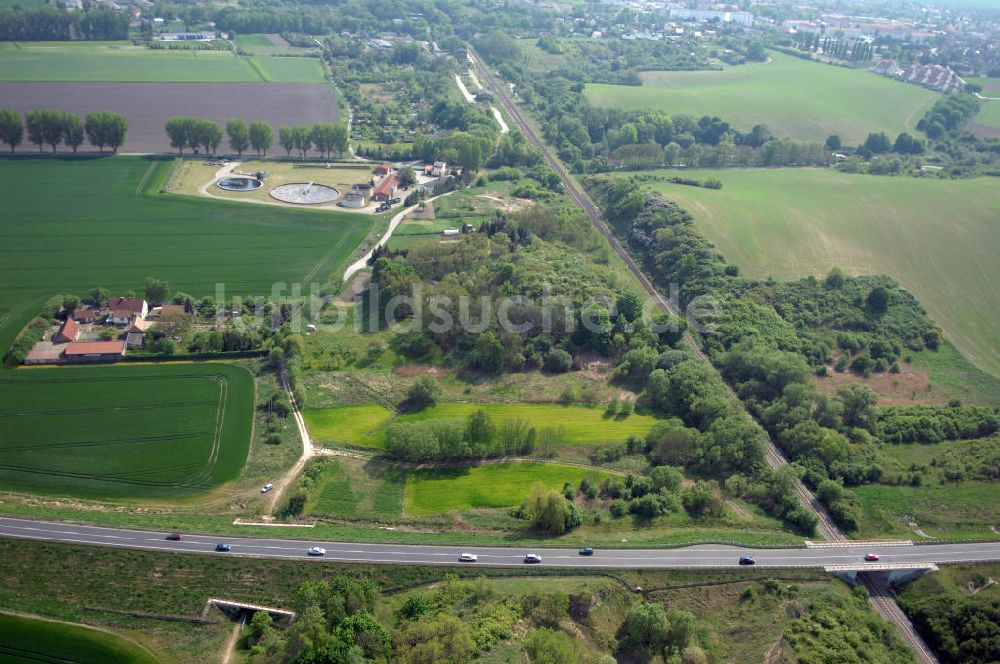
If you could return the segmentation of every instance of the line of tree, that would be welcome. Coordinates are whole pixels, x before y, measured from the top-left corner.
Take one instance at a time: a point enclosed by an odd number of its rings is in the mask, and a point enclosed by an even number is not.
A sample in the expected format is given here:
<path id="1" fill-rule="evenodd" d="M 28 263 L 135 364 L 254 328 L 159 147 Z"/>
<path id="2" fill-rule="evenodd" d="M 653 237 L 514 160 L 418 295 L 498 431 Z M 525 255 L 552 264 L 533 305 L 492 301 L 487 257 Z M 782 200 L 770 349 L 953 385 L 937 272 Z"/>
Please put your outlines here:
<path id="1" fill-rule="evenodd" d="M 111 148 L 114 153 L 125 141 L 129 124 L 123 116 L 110 112 L 97 112 L 89 113 L 84 121 L 74 114 L 50 109 L 39 109 L 28 111 L 24 121 L 16 111 L 4 107 L 0 111 L 0 141 L 8 145 L 12 154 L 23 141 L 26 128 L 29 142 L 35 144 L 40 152 L 47 144 L 54 153 L 60 144 L 64 144 L 76 152 L 86 139 L 93 146 L 103 152 L 105 147 Z"/>
<path id="2" fill-rule="evenodd" d="M 484 410 L 478 410 L 465 419 L 443 419 L 419 421 L 410 423 L 400 422 L 390 425 L 385 434 L 385 450 L 388 457 L 413 462 L 420 462 L 494 457 L 508 455 L 528 455 L 534 450 L 537 431 L 524 419 L 504 420 L 498 427 Z"/>
<path id="3" fill-rule="evenodd" d="M 121 40 L 128 39 L 130 16 L 128 12 L 99 8 L 72 12 L 56 7 L 49 7 L 25 10 L 8 7 L 0 7 L 0 41 L 58 41 L 74 39 L 93 40 Z"/>
<path id="4" fill-rule="evenodd" d="M 231 149 L 235 150 L 240 157 L 244 151 L 250 148 L 255 150 L 258 156 L 265 156 L 273 143 L 273 131 L 271 125 L 263 121 L 255 120 L 248 124 L 244 119 L 235 118 L 228 121 L 226 127 L 226 131 Z"/>
<path id="5" fill-rule="evenodd" d="M 324 157 L 328 157 L 335 153 L 339 156 L 348 151 L 349 145 L 347 123 L 318 123 L 310 127 L 304 124 L 292 126 L 283 125 L 279 127 L 279 143 L 286 151 L 286 156 L 290 156 L 293 149 L 297 151 L 300 157 L 304 158 L 313 147 Z"/>
<path id="6" fill-rule="evenodd" d="M 223 137 L 223 131 L 219 124 L 212 121 L 190 116 L 176 116 L 169 119 L 166 123 L 165 128 L 171 147 L 177 148 L 182 155 L 185 148 L 189 148 L 196 153 L 202 148 L 206 154 L 215 153 Z"/>

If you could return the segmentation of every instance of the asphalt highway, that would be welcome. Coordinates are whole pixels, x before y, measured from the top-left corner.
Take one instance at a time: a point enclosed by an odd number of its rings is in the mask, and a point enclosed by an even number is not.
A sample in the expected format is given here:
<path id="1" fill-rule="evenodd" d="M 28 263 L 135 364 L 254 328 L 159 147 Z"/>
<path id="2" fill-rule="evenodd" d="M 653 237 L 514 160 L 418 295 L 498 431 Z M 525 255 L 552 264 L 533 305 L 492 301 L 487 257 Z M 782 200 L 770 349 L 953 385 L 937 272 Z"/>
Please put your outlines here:
<path id="1" fill-rule="evenodd" d="M 821 567 L 827 565 L 862 565 L 866 554 L 872 551 L 880 556 L 882 565 L 1000 561 L 1000 542 L 909 546 L 877 544 L 850 544 L 829 548 L 754 549 L 720 545 L 700 545 L 677 549 L 595 549 L 593 556 L 581 556 L 576 549 L 480 547 L 471 545 L 450 546 L 373 543 L 353 543 L 263 538 L 230 538 L 182 533 L 179 541 L 166 540 L 167 532 L 144 531 L 0 518 L 0 537 L 167 552 L 229 556 L 340 562 L 437 565 L 450 564 L 459 565 L 459 555 L 466 552 L 478 555 L 478 562 L 463 564 L 471 566 L 522 566 L 525 553 L 537 553 L 542 557 L 541 567 L 616 568 L 704 568 L 737 567 L 740 555 L 752 556 L 758 567 Z M 310 556 L 307 552 L 313 546 L 326 548 L 325 556 Z M 232 550 L 227 553 L 215 553 L 217 543 L 228 543 Z"/>

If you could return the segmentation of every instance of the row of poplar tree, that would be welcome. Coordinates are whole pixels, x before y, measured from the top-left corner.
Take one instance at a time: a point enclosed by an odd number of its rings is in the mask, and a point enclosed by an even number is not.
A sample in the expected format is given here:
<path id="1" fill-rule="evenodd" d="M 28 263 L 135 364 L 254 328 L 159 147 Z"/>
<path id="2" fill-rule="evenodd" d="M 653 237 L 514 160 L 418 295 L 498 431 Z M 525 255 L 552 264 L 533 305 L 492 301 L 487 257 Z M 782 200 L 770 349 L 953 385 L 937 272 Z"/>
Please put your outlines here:
<path id="1" fill-rule="evenodd" d="M 47 144 L 54 153 L 61 143 L 75 151 L 86 141 L 103 152 L 106 147 L 115 152 L 125 141 L 129 122 L 121 115 L 105 111 L 88 113 L 84 120 L 71 113 L 49 109 L 29 110 L 23 119 L 20 114 L 10 108 L 0 108 L 0 142 L 7 143 L 12 153 L 22 143 L 26 132 L 29 142 L 37 146 L 40 152 Z"/>

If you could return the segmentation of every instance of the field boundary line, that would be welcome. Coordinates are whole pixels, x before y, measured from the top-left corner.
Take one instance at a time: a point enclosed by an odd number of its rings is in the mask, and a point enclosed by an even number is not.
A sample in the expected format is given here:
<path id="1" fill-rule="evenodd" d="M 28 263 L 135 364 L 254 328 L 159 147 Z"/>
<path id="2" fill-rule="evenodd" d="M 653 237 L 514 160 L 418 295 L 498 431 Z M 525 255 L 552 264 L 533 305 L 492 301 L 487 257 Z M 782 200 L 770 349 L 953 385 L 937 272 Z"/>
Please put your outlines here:
<path id="1" fill-rule="evenodd" d="M 137 197 L 142 197 L 147 183 L 156 167 L 158 162 L 154 161 L 151 161 L 143 176 L 138 183 L 135 193 Z"/>
<path id="2" fill-rule="evenodd" d="M 268 83 L 274 82 L 267 77 L 258 65 L 258 64 L 253 57 L 244 57 L 234 53 L 234 57 L 244 60 L 255 74 L 261 78 L 261 82 Z"/>

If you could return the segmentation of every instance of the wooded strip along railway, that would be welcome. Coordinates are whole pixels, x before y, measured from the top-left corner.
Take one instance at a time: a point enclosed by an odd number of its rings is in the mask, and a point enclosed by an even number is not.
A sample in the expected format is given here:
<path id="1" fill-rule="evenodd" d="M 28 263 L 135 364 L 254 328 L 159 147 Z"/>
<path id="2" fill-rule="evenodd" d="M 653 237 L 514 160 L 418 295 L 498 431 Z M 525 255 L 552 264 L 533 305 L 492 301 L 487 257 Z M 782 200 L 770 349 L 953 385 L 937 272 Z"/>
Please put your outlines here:
<path id="1" fill-rule="evenodd" d="M 585 191 L 578 187 L 562 164 L 551 152 L 508 95 L 508 89 L 481 61 L 478 54 L 473 54 L 474 65 L 506 112 L 525 135 L 529 142 L 540 149 L 551 168 L 559 175 L 568 194 L 591 218 L 597 230 L 602 234 L 663 313 L 675 316 L 680 315 L 652 284 L 629 253 L 622 246 L 604 219 L 600 210 Z M 872 593 L 872 603 L 884 617 L 895 624 L 903 637 L 911 646 L 920 661 L 929 664 L 938 661 L 914 629 L 892 597 L 881 587 L 878 593 Z M 824 507 L 806 486 L 798 479 L 796 489 L 802 502 L 818 519 L 818 532 L 826 540 L 839 542 L 847 539 L 843 533 L 833 522 Z M 766 458 L 769 464 L 776 468 L 789 463 L 768 434 Z M 683 339 L 694 357 L 714 368 L 699 346 L 694 336 L 688 330 Z M 735 407 L 754 421 L 758 421 L 743 405 L 724 380 Z"/>
<path id="2" fill-rule="evenodd" d="M 506 93 L 505 87 L 479 60 L 477 55 L 474 60 L 477 68 L 488 82 L 496 97 L 530 142 L 541 150 L 547 162 L 560 177 L 568 194 L 592 219 L 595 226 L 641 284 L 663 313 L 675 316 L 681 316 L 660 293 L 646 276 L 630 254 L 625 250 L 603 218 L 602 213 L 586 192 L 579 188 L 562 165 L 538 136 Z M 818 529 L 823 538 L 832 541 L 842 541 L 847 539 L 837 526 L 833 523 L 823 506 L 801 482 L 797 482 L 797 490 L 803 502 L 819 519 Z M 772 467 L 778 467 L 788 462 L 769 436 L 766 459 Z M 713 367 L 690 331 L 684 333 L 684 341 L 695 358 Z M 728 385 L 724 383 L 735 406 L 748 417 L 756 422 L 756 418 L 746 410 Z"/>

